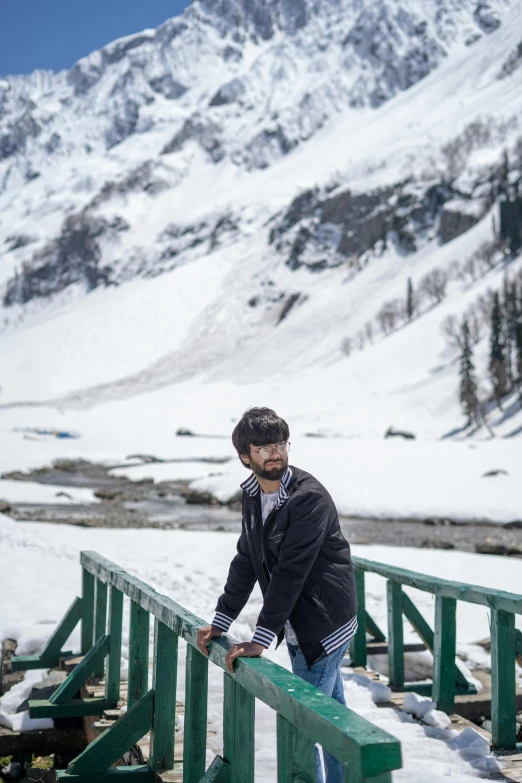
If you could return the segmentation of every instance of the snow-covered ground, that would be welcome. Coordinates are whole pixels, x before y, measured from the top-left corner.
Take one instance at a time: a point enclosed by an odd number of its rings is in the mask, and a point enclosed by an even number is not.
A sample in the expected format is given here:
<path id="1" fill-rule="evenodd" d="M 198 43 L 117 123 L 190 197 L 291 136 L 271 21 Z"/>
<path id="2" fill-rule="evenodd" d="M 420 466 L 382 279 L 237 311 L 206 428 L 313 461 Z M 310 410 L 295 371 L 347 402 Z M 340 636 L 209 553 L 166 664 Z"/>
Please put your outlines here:
<path id="1" fill-rule="evenodd" d="M 19 641 L 18 651 L 23 654 L 40 650 L 74 596 L 80 593 L 81 573 L 79 551 L 94 549 L 207 620 L 212 616 L 216 601 L 226 578 L 228 564 L 235 551 L 236 535 L 227 533 L 144 530 L 120 530 L 69 528 L 65 539 L 60 525 L 17 523 L 0 514 L 0 546 L 3 558 L 11 567 L 0 570 L 0 638 L 13 637 Z M 375 706 L 369 681 L 346 671 L 345 688 L 349 706 L 401 740 L 404 757 L 404 768 L 392 776 L 397 783 L 418 783 L 419 775 L 429 783 L 438 783 L 449 777 L 462 783 L 480 776 L 480 768 L 493 763 L 484 761 L 488 750 L 481 746 L 470 751 L 469 746 L 474 737 L 457 740 L 454 731 L 422 725 L 406 714 Z M 520 584 L 520 563 L 515 561 L 456 552 L 447 553 L 397 548 L 354 546 L 354 554 L 450 578 L 516 591 Z M 488 612 L 482 607 L 458 603 L 458 649 L 470 665 L 484 660 L 484 651 L 474 643 L 489 635 Z M 273 712 L 259 702 L 256 708 L 256 738 L 257 780 L 275 780 L 275 721 Z M 217 732 L 211 743 L 211 750 L 219 753 L 222 734 L 220 722 L 221 709 L 222 672 L 211 666 L 210 687 L 209 728 Z M 38 675 L 30 674 L 16 692 L 0 699 L 0 724 L 31 726 L 26 715 L 12 716 L 16 706 L 25 696 Z M 370 575 L 367 582 L 368 609 L 379 624 L 386 628 L 385 583 L 378 576 Z M 248 605 L 231 629 L 231 635 L 239 639 L 251 638 L 261 603 L 261 596 L 257 587 Z M 432 622 L 433 602 L 431 595 L 408 589 L 422 612 Z M 122 674 L 127 675 L 128 637 L 128 614 L 126 610 L 124 620 Z M 267 656 L 289 669 L 284 643 L 278 650 L 269 650 Z M 184 675 L 180 664 L 179 698 L 183 698 Z M 71 639 L 73 649 L 79 646 L 78 628 Z M 413 639 L 413 632 L 406 626 L 406 638 Z"/>

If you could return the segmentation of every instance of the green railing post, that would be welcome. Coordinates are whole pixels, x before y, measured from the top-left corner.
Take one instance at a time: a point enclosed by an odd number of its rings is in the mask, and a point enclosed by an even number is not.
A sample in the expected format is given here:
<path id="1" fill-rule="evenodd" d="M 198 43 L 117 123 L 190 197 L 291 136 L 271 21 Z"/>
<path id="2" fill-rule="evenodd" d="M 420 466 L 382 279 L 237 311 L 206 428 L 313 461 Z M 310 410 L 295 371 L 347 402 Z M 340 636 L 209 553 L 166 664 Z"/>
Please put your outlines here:
<path id="1" fill-rule="evenodd" d="M 279 714 L 277 714 L 277 761 L 278 783 L 287 783 L 295 781 L 299 783 L 316 783 L 315 745 L 312 741 L 302 735 L 297 728 Z"/>
<path id="2" fill-rule="evenodd" d="M 231 676 L 225 673 L 224 678 L 223 742 L 223 752 L 224 758 L 230 766 L 230 778 L 229 783 L 254 783 L 254 732 L 255 710 L 255 698 Z"/>
<path id="3" fill-rule="evenodd" d="M 456 599 L 437 596 L 435 604 L 434 646 L 433 653 L 434 657 L 432 699 L 436 702 L 438 709 L 450 714 L 454 713 L 455 697 L 455 670 L 456 648 Z"/>
<path id="4" fill-rule="evenodd" d="M 120 695 L 121 646 L 122 636 L 123 593 L 112 585 L 110 591 L 109 618 L 109 650 L 106 677 L 106 700 L 110 702 L 118 702 Z"/>
<path id="5" fill-rule="evenodd" d="M 205 772 L 206 760 L 208 683 L 208 660 L 194 647 L 188 644 L 186 654 L 185 707 L 184 733 L 183 770 L 183 783 L 199 783 Z"/>
<path id="6" fill-rule="evenodd" d="M 516 681 L 515 658 L 516 653 L 515 638 L 515 618 L 513 613 L 500 610 L 491 610 L 491 656 L 492 690 L 491 712 L 492 722 L 492 743 L 494 748 L 511 749 L 516 747 Z"/>
<path id="7" fill-rule="evenodd" d="M 95 624 L 94 643 L 106 634 L 107 620 L 107 584 L 97 579 L 96 582 L 96 601 Z M 98 668 L 94 673 L 94 677 L 103 677 L 104 673 L 104 662 L 102 661 Z"/>
<path id="8" fill-rule="evenodd" d="M 177 673 L 178 639 L 176 632 L 156 619 L 155 623 L 154 648 L 153 684 L 154 696 L 154 707 L 153 728 L 151 734 L 150 766 L 154 769 L 170 770 L 174 767 L 174 745 Z"/>
<path id="9" fill-rule="evenodd" d="M 365 667 L 367 663 L 366 636 L 366 619 L 365 596 L 365 572 L 355 569 L 354 573 L 358 606 L 357 619 L 358 617 L 358 626 L 357 631 L 351 643 L 350 655 L 353 666 L 361 666 Z"/>
<path id="10" fill-rule="evenodd" d="M 128 695 L 128 706 L 130 707 L 140 699 L 148 690 L 149 631 L 149 613 L 136 602 L 131 600 L 130 609 L 129 654 Z"/>
<path id="11" fill-rule="evenodd" d="M 81 653 L 85 654 L 90 650 L 93 645 L 94 619 L 95 577 L 85 569 L 82 569 L 82 607 L 81 630 Z"/>
<path id="12" fill-rule="evenodd" d="M 402 588 L 400 583 L 389 580 L 387 583 L 387 603 L 388 625 L 388 656 L 389 678 L 391 684 L 397 687 L 402 687 L 404 684 L 404 648 L 403 629 L 402 606 Z"/>

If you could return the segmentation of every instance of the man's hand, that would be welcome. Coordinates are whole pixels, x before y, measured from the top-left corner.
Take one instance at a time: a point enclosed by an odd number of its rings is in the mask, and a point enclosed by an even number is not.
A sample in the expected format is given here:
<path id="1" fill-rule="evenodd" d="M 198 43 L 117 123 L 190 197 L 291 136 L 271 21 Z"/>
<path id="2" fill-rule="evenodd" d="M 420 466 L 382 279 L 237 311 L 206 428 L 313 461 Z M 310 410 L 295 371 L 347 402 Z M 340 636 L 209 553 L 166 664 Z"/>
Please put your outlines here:
<path id="1" fill-rule="evenodd" d="M 232 674 L 234 671 L 234 660 L 238 657 L 260 657 L 265 649 L 262 645 L 252 642 L 243 642 L 233 646 L 226 655 L 225 662 L 228 669 Z"/>
<path id="2" fill-rule="evenodd" d="M 208 657 L 209 653 L 207 647 L 211 639 L 220 637 L 222 635 L 223 631 L 215 626 L 205 626 L 198 629 L 197 640 L 197 646 L 201 653 Z"/>

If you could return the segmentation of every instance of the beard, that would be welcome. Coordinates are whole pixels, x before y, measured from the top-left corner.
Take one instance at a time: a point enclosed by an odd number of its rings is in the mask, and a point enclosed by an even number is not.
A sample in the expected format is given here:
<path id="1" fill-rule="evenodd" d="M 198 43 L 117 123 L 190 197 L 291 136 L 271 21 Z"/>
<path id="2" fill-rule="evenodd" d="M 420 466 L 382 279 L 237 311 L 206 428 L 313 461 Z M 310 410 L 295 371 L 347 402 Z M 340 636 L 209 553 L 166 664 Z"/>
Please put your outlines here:
<path id="1" fill-rule="evenodd" d="M 259 477 L 263 479 L 273 481 L 280 480 L 285 473 L 288 467 L 288 455 L 283 458 L 279 458 L 281 463 L 270 468 L 265 467 L 266 464 L 274 461 L 273 457 L 265 461 L 262 467 L 250 461 L 250 466 L 253 472 Z"/>

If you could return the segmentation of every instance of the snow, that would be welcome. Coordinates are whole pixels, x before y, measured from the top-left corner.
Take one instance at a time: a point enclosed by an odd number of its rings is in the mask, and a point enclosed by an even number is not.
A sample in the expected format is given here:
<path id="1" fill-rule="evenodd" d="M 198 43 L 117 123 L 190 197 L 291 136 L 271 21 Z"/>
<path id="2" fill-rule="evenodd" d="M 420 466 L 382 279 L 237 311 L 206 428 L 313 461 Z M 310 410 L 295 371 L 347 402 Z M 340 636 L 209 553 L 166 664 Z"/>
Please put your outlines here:
<path id="1" fill-rule="evenodd" d="M 471 283 L 450 276 L 446 299 L 436 306 L 423 306 L 418 318 L 346 357 L 340 348 L 344 337 L 354 339 L 388 299 L 404 298 L 408 277 L 417 289 L 426 272 L 468 260 L 493 234 L 496 205 L 460 237 L 441 245 L 436 223 L 415 232 L 416 250 L 405 253 L 392 236 L 359 259 L 339 258 L 329 251 L 342 235 L 339 227 L 326 223 L 306 252 L 309 261 L 342 262 L 321 272 L 287 266 L 289 247 L 278 250 L 268 237 L 298 195 L 309 189 L 334 196 L 349 189 L 356 196 L 389 187 L 421 200 L 432 185 L 450 180 L 444 144 L 461 142 L 474 124 L 487 140 L 472 139 L 457 179 L 452 206 L 478 218 L 482 213 L 491 172 L 507 149 L 517 178 L 515 147 L 521 132 L 520 71 L 500 80 L 508 53 L 516 51 L 522 26 L 520 3 L 493 0 L 477 14 L 475 1 L 381 3 L 291 1 L 277 20 L 269 7 L 256 22 L 247 13 L 238 27 L 230 17 L 231 4 L 193 2 L 182 18 L 114 43 L 80 61 L 69 73 L 39 73 L 0 80 L 0 143 L 26 111 L 41 128 L 39 135 L 21 138 L 19 153 L 0 159 L 0 298 L 12 276 L 59 237 L 65 216 L 81 214 L 120 227 L 98 237 L 98 268 L 110 266 L 111 285 L 90 290 L 85 280 L 66 286 L 71 259 L 56 273 L 54 294 L 0 309 L 0 473 L 40 468 L 59 459 L 86 459 L 110 465 L 114 474 L 137 480 L 191 480 L 191 486 L 228 502 L 246 476 L 229 441 L 231 430 L 245 408 L 267 404 L 287 419 L 291 429 L 291 462 L 313 473 L 326 485 L 341 512 L 347 516 L 505 523 L 522 518 L 521 410 L 514 393 L 501 411 L 490 407 L 487 414 L 495 438 L 483 427 L 469 435 L 458 402 L 458 357 L 440 331 L 448 315 L 459 319 L 475 301 L 522 269 L 522 256 L 502 263 Z M 210 618 L 234 550 L 234 535 L 182 531 L 85 529 L 15 522 L 0 514 L 0 547 L 4 560 L 17 567 L 0 569 L 0 637 L 15 635 L 21 654 L 39 650 L 80 587 L 79 550 L 96 549 L 203 617 Z M 496 763 L 472 731 L 455 737 L 432 707 L 429 727 L 408 714 L 377 706 L 388 698 L 387 686 L 346 674 L 348 704 L 402 740 L 405 765 L 393 781 L 438 783 L 451 777 L 463 783 L 494 771 Z M 520 561 L 452 552 L 357 546 L 354 554 L 431 574 L 516 592 L 520 583 Z M 0 498 L 13 503 L 69 503 L 62 490 L 79 502 L 96 502 L 91 491 L 0 479 Z M 488 613 L 483 607 L 458 603 L 458 651 L 470 667 L 488 658 L 476 642 L 489 635 Z M 275 780 L 273 713 L 258 705 L 258 776 Z M 386 626 L 384 579 L 367 576 L 367 608 L 378 623 Z M 213 670 L 209 716 L 219 751 L 222 678 Z M 486 377 L 488 347 L 485 329 L 474 354 L 482 399 L 492 393 Z M 40 674 L 31 674 L 11 698 L 0 700 L 2 720 L 27 727 L 27 715 L 14 716 L 13 703 Z M 231 633 L 249 639 L 260 605 L 258 590 Z M 428 620 L 433 620 L 433 597 L 406 589 Z M 68 430 L 80 436 L 70 441 L 27 435 L 32 430 Z M 178 151 L 160 154 L 176 133 L 187 127 L 194 130 Z M 129 456 L 141 452 L 170 462 L 129 466 Z M 416 440 L 383 439 L 390 426 L 415 433 Z M 218 91 L 234 80 L 229 104 L 209 105 Z M 176 438 L 178 428 L 188 428 L 207 437 Z M 267 655 L 288 667 L 283 647 Z M 126 618 L 122 671 L 125 675 L 129 622 Z M 300 294 L 294 307 L 280 320 L 290 296 Z M 13 236 L 31 240 L 12 251 Z M 215 465 L 201 460 L 228 457 L 231 461 Z"/>
<path id="2" fill-rule="evenodd" d="M 17 566 L 2 569 L 0 579 L 0 638 L 12 637 L 19 641 L 18 653 L 26 654 L 40 650 L 81 585 L 79 551 L 93 549 L 180 603 L 204 619 L 210 618 L 225 580 L 229 562 L 235 553 L 236 534 L 184 531 L 94 529 L 70 527 L 65 540 L 60 526 L 44 523 L 18 523 L 0 514 L 0 546 L 4 560 Z M 437 783 L 450 776 L 464 783 L 493 769 L 494 762 L 477 736 L 458 738 L 455 731 L 420 724 L 405 712 L 400 713 L 377 705 L 388 697 L 385 683 L 370 684 L 369 679 L 346 670 L 345 689 L 349 706 L 399 739 L 403 746 L 404 768 L 392 776 L 396 783 L 417 783 L 420 770 L 427 783 Z M 461 553 L 427 552 L 403 548 L 356 546 L 352 549 L 356 555 L 453 578 L 456 572 L 463 581 L 483 583 L 515 591 L 519 585 L 520 564 L 500 558 Z M 273 779 L 275 772 L 275 721 L 273 712 L 259 702 L 256 708 L 256 740 L 257 780 Z M 457 628 L 459 651 L 466 650 L 470 662 L 478 648 L 473 643 L 489 634 L 488 614 L 485 608 L 459 602 Z M 217 732 L 210 745 L 214 752 L 219 752 L 222 739 L 221 714 L 222 675 L 215 666 L 210 668 L 209 729 Z M 370 573 L 367 577 L 367 608 L 378 623 L 385 623 L 385 581 Z M 257 586 L 248 605 L 231 629 L 231 636 L 250 639 L 261 604 L 261 596 Z M 13 696 L 8 694 L 0 699 L 1 721 L 6 725 L 15 720 L 13 704 L 24 699 L 32 683 L 44 678 L 45 672 L 29 674 Z M 433 608 L 432 596 L 407 589 L 429 621 Z M 126 676 L 128 664 L 128 611 L 124 612 L 122 674 Z M 289 669 L 285 648 L 283 644 L 280 649 L 267 651 L 268 657 Z M 183 649 L 180 656 L 178 698 L 184 699 Z M 78 649 L 80 629 L 76 629 L 68 646 Z M 15 718 L 26 728 L 31 727 L 25 712 Z M 23 591 L 20 587 L 20 571 L 24 574 Z"/>
<path id="3" fill-rule="evenodd" d="M 100 502 L 94 495 L 93 491 L 89 489 L 55 485 L 46 485 L 34 482 L 0 479 L 0 499 L 9 503 L 65 505 L 75 503 L 96 503 Z"/>

